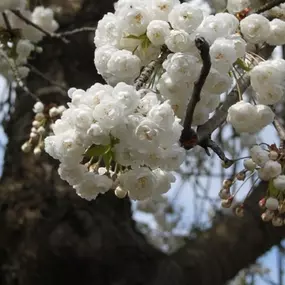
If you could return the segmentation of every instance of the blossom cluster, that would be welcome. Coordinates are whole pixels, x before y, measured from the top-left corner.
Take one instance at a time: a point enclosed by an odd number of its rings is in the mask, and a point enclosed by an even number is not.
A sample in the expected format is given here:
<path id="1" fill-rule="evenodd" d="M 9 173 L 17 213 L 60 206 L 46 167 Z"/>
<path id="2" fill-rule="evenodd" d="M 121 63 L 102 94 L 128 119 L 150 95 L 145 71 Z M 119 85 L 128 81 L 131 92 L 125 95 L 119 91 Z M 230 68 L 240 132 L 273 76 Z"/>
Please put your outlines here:
<path id="1" fill-rule="evenodd" d="M 210 53 L 212 60 L 212 67 L 201 95 L 201 100 L 196 107 L 193 120 L 193 125 L 201 125 L 209 118 L 209 114 L 215 110 L 220 102 L 220 95 L 231 87 L 233 81 L 229 71 L 238 58 L 244 57 L 246 44 L 238 33 L 239 22 L 235 16 L 228 13 L 219 13 L 215 15 L 205 15 L 197 6 L 190 2 L 180 4 L 179 0 L 167 0 L 143 1 L 135 0 L 129 1 L 119 0 L 115 6 L 115 12 L 106 14 L 99 22 L 94 41 L 96 46 L 95 55 L 95 64 L 98 71 L 111 86 L 121 81 L 132 84 L 139 75 L 141 68 L 145 66 L 159 55 L 162 46 L 166 46 L 170 53 L 149 86 L 157 88 L 164 100 L 169 100 L 178 117 L 184 118 L 186 107 L 195 81 L 198 77 L 202 66 L 200 57 L 195 44 L 195 39 L 198 35 L 203 37 L 211 44 Z"/>
<path id="2" fill-rule="evenodd" d="M 42 52 L 42 48 L 36 45 L 43 39 L 44 33 L 19 17 L 10 10 L 16 10 L 20 12 L 23 17 L 48 33 L 52 33 L 58 29 L 59 25 L 54 19 L 54 14 L 52 9 L 41 6 L 35 7 L 33 11 L 26 9 L 27 4 L 25 0 L 5 0 L 0 2 L 0 10 L 2 13 L 0 16 L 0 36 L 0 48 L 1 52 L 0 57 L 0 69 L 2 75 L 11 79 L 15 76 L 14 71 L 10 69 L 11 64 L 9 61 L 13 62 L 17 69 L 17 76 L 24 78 L 28 75 L 29 69 L 26 65 L 29 58 L 33 52 Z M 5 52 L 5 58 L 3 55 Z M 4 17 L 5 14 L 6 20 Z"/>
<path id="3" fill-rule="evenodd" d="M 174 176 L 168 171 L 177 169 L 183 161 L 186 152 L 177 144 L 182 128 L 168 101 L 161 102 L 155 93 L 147 90 L 136 91 L 133 86 L 120 82 L 114 87 L 97 83 L 86 90 L 71 88 L 68 93 L 71 99 L 67 109 L 62 114 L 61 119 L 56 120 L 52 128 L 54 135 L 45 138 L 45 151 L 60 162 L 59 173 L 61 178 L 73 186 L 79 196 L 89 200 L 94 199 L 100 193 L 104 193 L 113 187 L 118 197 L 123 197 L 128 193 L 129 197 L 135 200 L 141 200 L 167 192 L 170 187 L 170 183 L 174 181 Z M 100 167 L 100 161 L 104 161 L 106 168 Z"/>
<path id="4" fill-rule="evenodd" d="M 98 23 L 94 40 L 96 46 L 94 60 L 96 68 L 106 81 L 106 85 L 96 83 L 85 91 L 73 88 L 68 91 L 71 101 L 59 120 L 55 122 L 52 128 L 54 135 L 45 138 L 45 149 L 51 156 L 60 161 L 59 173 L 61 177 L 74 187 L 78 195 L 88 200 L 95 199 L 98 194 L 113 189 L 118 197 L 124 197 L 128 194 L 131 199 L 144 200 L 167 192 L 174 179 L 169 171 L 177 169 L 184 160 L 185 150 L 178 144 L 182 129 L 180 122 L 184 119 L 187 105 L 191 96 L 195 81 L 199 78 L 202 66 L 201 57 L 195 43 L 197 36 L 203 37 L 210 45 L 211 68 L 201 93 L 201 99 L 197 104 L 194 112 L 192 124 L 198 126 L 206 122 L 210 114 L 220 105 L 220 95 L 230 90 L 233 85 L 236 66 L 243 67 L 245 72 L 249 71 L 248 61 L 246 57 L 246 42 L 275 44 L 282 42 L 283 32 L 278 23 L 271 21 L 260 15 L 253 14 L 240 21 L 231 13 L 218 13 L 214 15 L 208 15 L 192 3 L 181 3 L 177 0 L 119 0 L 115 5 L 115 13 L 107 13 Z M 239 133 L 255 133 L 274 121 L 274 113 L 269 106 L 282 98 L 272 95 L 272 90 L 283 89 L 284 63 L 272 60 L 260 63 L 250 71 L 251 84 L 256 92 L 257 105 L 241 100 L 229 109 L 228 120 Z M 136 84 L 150 63 L 156 62 L 160 58 L 165 59 L 153 69 L 144 83 L 143 89 L 136 90 Z"/>
<path id="5" fill-rule="evenodd" d="M 277 59 L 273 60 L 268 60 L 260 62 L 259 64 L 253 67 L 249 74 L 250 76 L 251 85 L 254 91 L 255 100 L 260 104 L 254 105 L 250 103 L 242 100 L 230 107 L 228 111 L 228 122 L 232 124 L 236 131 L 240 133 L 246 132 L 247 133 L 256 133 L 264 127 L 272 123 L 275 117 L 274 113 L 269 106 L 279 103 L 284 98 L 285 92 L 285 59 Z"/>
<path id="6" fill-rule="evenodd" d="M 285 224 L 285 175 L 284 171 L 285 159 L 285 154 L 283 148 L 277 148 L 276 145 L 267 146 L 267 148 L 263 148 L 259 145 L 254 145 L 250 150 L 250 158 L 245 159 L 243 163 L 245 169 L 238 173 L 234 179 L 228 179 L 224 181 L 223 188 L 220 192 L 220 197 L 222 200 L 222 206 L 229 207 L 232 205 L 234 198 L 234 193 L 231 193 L 230 187 L 237 181 L 240 180 L 244 181 L 248 175 L 248 177 L 257 173 L 259 180 L 268 182 L 268 189 L 266 192 L 266 196 L 259 201 L 259 205 L 263 210 L 261 217 L 264 221 L 272 221 L 273 226 L 281 226 Z M 235 213 L 239 216 L 243 216 L 243 205 L 237 205 L 235 208 Z"/>
<path id="7" fill-rule="evenodd" d="M 34 119 L 32 123 L 32 127 L 29 135 L 29 139 L 23 144 L 21 148 L 24 153 L 28 153 L 32 151 L 35 156 L 38 157 L 40 156 L 44 148 L 44 140 L 46 136 L 51 134 L 51 129 L 52 125 L 61 115 L 66 108 L 62 105 L 58 106 L 44 106 L 43 102 L 38 101 L 34 106 L 33 110 L 35 114 Z"/>

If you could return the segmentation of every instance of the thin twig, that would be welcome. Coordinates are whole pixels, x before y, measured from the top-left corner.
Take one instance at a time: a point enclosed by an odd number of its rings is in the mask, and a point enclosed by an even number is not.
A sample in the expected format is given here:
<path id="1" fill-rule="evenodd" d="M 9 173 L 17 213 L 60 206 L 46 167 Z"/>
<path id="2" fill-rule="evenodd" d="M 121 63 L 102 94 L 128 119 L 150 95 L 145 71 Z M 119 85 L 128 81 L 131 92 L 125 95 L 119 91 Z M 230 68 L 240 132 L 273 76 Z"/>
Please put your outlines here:
<path id="1" fill-rule="evenodd" d="M 267 3 L 259 8 L 252 11 L 251 13 L 262 13 L 267 11 L 283 3 L 285 3 L 285 0 L 274 0 Z"/>
<path id="2" fill-rule="evenodd" d="M 212 140 L 210 136 L 209 137 L 205 139 L 202 141 L 198 141 L 198 145 L 199 145 L 204 148 L 204 149 L 208 156 L 210 156 L 209 148 L 213 150 L 224 163 L 226 168 L 230 166 L 234 163 L 234 160 L 228 159 L 225 154 L 224 152 L 218 144 Z"/>
<path id="3" fill-rule="evenodd" d="M 211 133 L 221 125 L 225 122 L 228 113 L 228 109 L 234 104 L 238 101 L 238 93 L 235 87 L 226 97 L 226 98 L 222 105 L 208 121 L 202 125 L 198 127 L 197 131 L 198 135 L 199 141 L 204 141 L 202 140 L 208 138 Z M 245 74 L 238 80 L 237 84 L 239 84 L 242 95 L 250 85 L 250 78 L 248 74 Z M 269 58 L 272 52 L 275 47 L 266 45 L 263 49 L 260 50 L 261 58 L 262 56 L 265 60 Z"/>
<path id="4" fill-rule="evenodd" d="M 31 26 L 38 30 L 47 36 L 51 38 L 56 38 L 61 39 L 65 44 L 69 43 L 69 41 L 59 34 L 49 32 L 33 22 L 27 18 L 18 10 L 11 10 L 11 12 L 26 23 L 26 24 Z"/>
<path id="5" fill-rule="evenodd" d="M 33 93 L 32 93 L 21 79 L 20 75 L 19 74 L 18 69 L 14 61 L 15 60 L 10 59 L 5 52 L 1 48 L 0 50 L 0 57 L 2 56 L 7 62 L 9 65 L 13 73 L 15 81 L 16 81 L 17 85 L 33 98 L 36 101 L 40 101 L 38 97 Z"/>
<path id="6" fill-rule="evenodd" d="M 194 84 L 193 92 L 187 107 L 185 119 L 183 125 L 184 129 L 187 129 L 191 127 L 194 113 L 196 105 L 200 100 L 200 96 L 203 86 L 210 71 L 211 65 L 211 60 L 209 52 L 209 45 L 207 41 L 202 37 L 197 37 L 195 40 L 195 44 L 198 49 L 200 52 L 202 60 L 202 64 L 203 63 L 200 75 L 198 79 Z"/>
<path id="7" fill-rule="evenodd" d="M 285 130 L 281 123 L 277 117 L 276 116 L 273 122 L 273 124 L 277 132 L 280 139 L 280 147 L 283 148 L 284 148 L 285 144 Z"/>
<path id="8" fill-rule="evenodd" d="M 41 78 L 45 80 L 51 85 L 59 87 L 63 92 L 65 95 L 67 91 L 67 88 L 66 88 L 62 85 L 54 81 L 49 78 L 39 70 L 35 67 L 32 65 L 28 63 L 26 65 L 31 71 L 32 72 L 36 74 L 41 77 Z"/>
<path id="9" fill-rule="evenodd" d="M 12 32 L 12 27 L 7 16 L 5 12 L 2 12 L 2 15 L 7 29 L 11 34 Z"/>
<path id="10" fill-rule="evenodd" d="M 55 33 L 55 35 L 58 35 L 60 37 L 64 36 L 68 36 L 83 32 L 95 32 L 96 30 L 96 28 L 94 27 L 83 27 L 81 28 L 77 28 L 73 30 L 69 31 L 67 31 L 59 33 Z"/>
<path id="11" fill-rule="evenodd" d="M 164 61 L 166 59 L 170 52 L 164 45 L 162 48 L 162 51 L 159 57 L 155 60 L 151 62 L 146 66 L 143 69 L 141 73 L 137 79 L 136 78 L 134 86 L 136 90 L 140 90 L 149 79 L 156 67 L 160 66 Z"/>

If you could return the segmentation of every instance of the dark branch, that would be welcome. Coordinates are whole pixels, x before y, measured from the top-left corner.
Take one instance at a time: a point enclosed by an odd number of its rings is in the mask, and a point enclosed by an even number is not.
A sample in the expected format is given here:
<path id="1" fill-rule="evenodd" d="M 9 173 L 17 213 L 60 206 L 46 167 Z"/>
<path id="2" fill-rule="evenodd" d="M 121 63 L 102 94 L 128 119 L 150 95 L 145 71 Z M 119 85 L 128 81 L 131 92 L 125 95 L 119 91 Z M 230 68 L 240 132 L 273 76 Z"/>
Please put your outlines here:
<path id="1" fill-rule="evenodd" d="M 211 65 L 211 60 L 209 52 L 209 45 L 206 40 L 202 37 L 197 37 L 195 40 L 195 44 L 198 49 L 199 49 L 201 56 L 203 65 L 201 71 L 200 75 L 198 79 L 194 84 L 193 92 L 187 107 L 186 114 L 184 122 L 184 129 L 190 128 L 192 124 L 193 117 L 196 105 L 200 100 L 200 96 L 203 86 L 210 71 Z"/>
<path id="2" fill-rule="evenodd" d="M 226 98 L 222 105 L 208 121 L 202 125 L 198 127 L 197 134 L 200 141 L 207 138 L 211 133 L 225 122 L 228 113 L 228 109 L 234 104 L 238 101 L 238 91 L 235 87 L 226 97 Z M 235 85 L 239 85 L 240 91 L 243 94 L 247 89 L 250 85 L 250 79 L 248 74 L 244 74 L 241 78 L 240 77 Z M 260 51 L 259 55 L 264 59 L 268 59 L 272 53 L 274 46 L 265 45 Z"/>
<path id="3" fill-rule="evenodd" d="M 273 124 L 277 132 L 280 139 L 280 147 L 283 148 L 284 148 L 285 144 L 285 132 L 284 128 L 281 123 L 277 117 L 276 116 L 273 122 Z"/>
<path id="4" fill-rule="evenodd" d="M 8 18 L 5 12 L 2 12 L 2 15 L 7 29 L 11 34 L 12 32 L 12 28 Z"/>
<path id="5" fill-rule="evenodd" d="M 185 246 L 171 256 L 183 272 L 184 284 L 215 285 L 220 285 L 233 278 L 237 272 L 253 263 L 257 258 L 283 239 L 285 234 L 285 227 L 276 228 L 270 223 L 263 222 L 260 217 L 260 210 L 258 206 L 258 201 L 264 196 L 268 186 L 267 183 L 261 183 L 253 192 L 246 201 L 245 210 L 245 215 L 242 219 L 234 216 L 226 216 L 222 215 L 214 219 L 214 224 L 212 228 L 201 233 L 195 238 L 188 240 Z"/>
<path id="6" fill-rule="evenodd" d="M 267 11 L 283 3 L 285 3 L 285 0 L 274 0 L 267 3 L 259 8 L 252 11 L 252 13 L 262 13 Z"/>
<path id="7" fill-rule="evenodd" d="M 53 33 L 51 33 L 44 29 L 39 26 L 27 18 L 18 10 L 11 10 L 11 12 L 28 25 L 29 25 L 33 27 L 44 34 L 45 35 L 51 38 L 57 38 L 61 40 L 65 43 L 69 43 L 70 42 L 59 34 Z"/>
<path id="8" fill-rule="evenodd" d="M 207 154 L 210 155 L 208 148 L 212 149 L 225 164 L 225 167 L 228 167 L 232 165 L 233 161 L 227 158 L 224 152 L 218 144 L 209 137 L 210 138 L 205 139 L 202 141 L 198 142 L 198 146 L 199 145 L 204 148 Z"/>
<path id="9" fill-rule="evenodd" d="M 198 139 L 196 132 L 191 128 L 194 113 L 196 105 L 200 100 L 200 96 L 203 86 L 208 75 L 210 71 L 211 65 L 211 61 L 209 51 L 209 45 L 206 40 L 202 37 L 197 37 L 195 41 L 196 46 L 199 50 L 201 55 L 203 65 L 201 71 L 200 75 L 198 79 L 194 84 L 193 91 L 189 103 L 188 103 L 183 128 L 180 139 L 180 142 L 183 147 L 188 150 L 192 148 L 197 145 Z"/>

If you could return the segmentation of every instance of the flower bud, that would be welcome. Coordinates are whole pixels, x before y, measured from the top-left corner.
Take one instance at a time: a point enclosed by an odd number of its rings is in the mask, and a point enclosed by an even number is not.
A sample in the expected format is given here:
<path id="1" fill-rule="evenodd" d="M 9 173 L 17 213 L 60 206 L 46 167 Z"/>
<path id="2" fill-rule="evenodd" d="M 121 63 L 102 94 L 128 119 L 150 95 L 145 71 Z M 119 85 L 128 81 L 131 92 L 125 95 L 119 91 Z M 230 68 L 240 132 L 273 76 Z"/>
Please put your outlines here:
<path id="1" fill-rule="evenodd" d="M 31 151 L 32 145 L 31 146 L 30 142 L 25 142 L 21 147 L 22 151 L 25 153 L 27 153 Z"/>
<path id="2" fill-rule="evenodd" d="M 229 191 L 226 189 L 221 189 L 219 193 L 219 197 L 224 200 L 227 200 L 230 196 L 230 191 Z"/>
<path id="3" fill-rule="evenodd" d="M 37 128 L 41 125 L 39 121 L 35 120 L 32 122 L 32 126 L 36 128 Z"/>
<path id="4" fill-rule="evenodd" d="M 261 208 L 265 208 L 266 199 L 264 198 L 263 198 L 259 201 L 259 205 Z"/>
<path id="5" fill-rule="evenodd" d="M 41 149 L 39 147 L 35 147 L 35 149 L 33 151 L 34 155 L 37 157 L 41 155 Z"/>
<path id="6" fill-rule="evenodd" d="M 256 168 L 256 163 L 251 159 L 247 159 L 243 162 L 245 169 L 246 169 L 250 171 L 254 171 Z"/>
<path id="7" fill-rule="evenodd" d="M 285 213 L 285 205 L 284 201 L 280 203 L 278 207 L 278 210 L 280 214 L 281 214 Z"/>
<path id="8" fill-rule="evenodd" d="M 230 188 L 232 184 L 232 180 L 229 179 L 225 179 L 223 182 L 223 188 L 225 189 L 229 189 Z"/>
<path id="9" fill-rule="evenodd" d="M 115 190 L 115 194 L 118 198 L 122 199 L 126 197 L 127 192 L 125 192 L 119 185 Z"/>
<path id="10" fill-rule="evenodd" d="M 239 217 L 243 217 L 244 215 L 244 209 L 242 205 L 240 205 L 236 207 L 234 213 L 235 211 L 236 216 Z"/>
<path id="11" fill-rule="evenodd" d="M 230 198 L 222 200 L 221 205 L 223 208 L 230 208 L 232 204 L 233 200 L 233 199 L 231 196 Z"/>
<path id="12" fill-rule="evenodd" d="M 265 207 L 270 210 L 273 211 L 278 209 L 279 202 L 278 201 L 276 198 L 269 197 L 266 201 L 265 203 Z"/>
<path id="13" fill-rule="evenodd" d="M 271 210 L 267 210 L 263 213 L 262 213 L 261 217 L 264 222 L 268 222 L 268 221 L 272 220 L 272 219 L 274 216 L 274 212 L 270 211 Z"/>
<path id="14" fill-rule="evenodd" d="M 273 217 L 272 221 L 272 225 L 276 227 L 279 227 L 283 225 L 283 219 L 280 217 Z"/>
<path id="15" fill-rule="evenodd" d="M 42 126 L 40 126 L 37 131 L 38 131 L 39 134 L 43 135 L 45 132 L 45 128 Z"/>
<path id="16" fill-rule="evenodd" d="M 36 121 L 42 121 L 45 117 L 46 116 L 42 113 L 37 113 L 34 118 L 35 118 Z"/>
<path id="17" fill-rule="evenodd" d="M 40 113 L 44 110 L 44 106 L 42 102 L 36 102 L 33 108 L 33 111 L 36 113 Z"/>
<path id="18" fill-rule="evenodd" d="M 52 118 L 58 116 L 60 114 L 57 108 L 56 107 L 52 107 L 49 111 L 49 116 Z"/>
<path id="19" fill-rule="evenodd" d="M 57 111 L 58 109 L 59 114 L 62 114 L 66 109 L 67 108 L 63 105 L 59 105 L 61 106 L 58 106 Z"/>
<path id="20" fill-rule="evenodd" d="M 35 138 L 39 135 L 35 132 L 31 132 L 30 134 L 30 138 L 34 139 Z"/>
<path id="21" fill-rule="evenodd" d="M 269 158 L 272 160 L 277 160 L 279 155 L 278 154 L 276 151 L 270 151 L 269 154 Z"/>
<path id="22" fill-rule="evenodd" d="M 236 176 L 237 180 L 242 181 L 244 181 L 246 176 L 245 172 L 243 171 L 242 171 L 236 174 Z"/>

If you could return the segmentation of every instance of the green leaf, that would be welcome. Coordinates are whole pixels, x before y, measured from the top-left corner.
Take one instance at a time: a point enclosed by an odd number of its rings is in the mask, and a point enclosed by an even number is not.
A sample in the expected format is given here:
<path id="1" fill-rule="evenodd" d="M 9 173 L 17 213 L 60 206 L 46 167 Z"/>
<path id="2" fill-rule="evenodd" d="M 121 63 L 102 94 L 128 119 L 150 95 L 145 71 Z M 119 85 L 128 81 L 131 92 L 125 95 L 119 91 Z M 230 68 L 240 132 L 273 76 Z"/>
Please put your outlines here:
<path id="1" fill-rule="evenodd" d="M 103 155 L 103 159 L 105 166 L 107 169 L 108 170 L 109 170 L 113 157 L 113 153 L 110 148 L 108 152 L 107 152 Z"/>
<path id="2" fill-rule="evenodd" d="M 127 35 L 129 36 L 125 36 L 125 38 L 134 39 L 140 40 L 139 36 L 131 35 Z"/>
<path id="3" fill-rule="evenodd" d="M 141 44 L 143 50 L 145 50 L 149 47 L 151 43 L 149 39 L 147 37 L 146 40 L 145 38 Z"/>
<path id="4" fill-rule="evenodd" d="M 98 157 L 105 154 L 106 153 L 110 150 L 110 145 L 93 145 L 89 147 L 84 154 L 85 157 L 91 158 L 95 156 L 96 157 Z"/>
<path id="5" fill-rule="evenodd" d="M 131 34 L 127 36 L 124 37 L 126 38 L 140 40 L 145 40 L 147 37 L 145 32 L 144 34 L 143 34 L 139 36 L 133 35 Z"/>
<path id="6" fill-rule="evenodd" d="M 245 71 L 249 72 L 250 70 L 251 72 L 251 68 L 241 59 L 239 57 L 236 62 L 236 63 L 239 67 Z"/>

